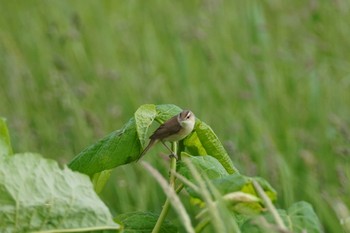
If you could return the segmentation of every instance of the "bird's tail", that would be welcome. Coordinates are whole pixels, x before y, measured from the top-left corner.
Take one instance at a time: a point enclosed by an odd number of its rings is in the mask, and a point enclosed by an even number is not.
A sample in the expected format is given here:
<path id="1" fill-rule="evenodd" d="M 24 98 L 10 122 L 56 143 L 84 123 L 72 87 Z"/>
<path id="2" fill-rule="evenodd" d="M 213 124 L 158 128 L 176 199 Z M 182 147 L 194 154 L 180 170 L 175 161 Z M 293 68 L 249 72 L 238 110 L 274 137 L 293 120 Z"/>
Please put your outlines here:
<path id="1" fill-rule="evenodd" d="M 157 143 L 158 140 L 156 139 L 151 139 L 149 143 L 146 147 L 142 152 L 136 162 L 140 160 L 147 152 L 155 143 Z"/>

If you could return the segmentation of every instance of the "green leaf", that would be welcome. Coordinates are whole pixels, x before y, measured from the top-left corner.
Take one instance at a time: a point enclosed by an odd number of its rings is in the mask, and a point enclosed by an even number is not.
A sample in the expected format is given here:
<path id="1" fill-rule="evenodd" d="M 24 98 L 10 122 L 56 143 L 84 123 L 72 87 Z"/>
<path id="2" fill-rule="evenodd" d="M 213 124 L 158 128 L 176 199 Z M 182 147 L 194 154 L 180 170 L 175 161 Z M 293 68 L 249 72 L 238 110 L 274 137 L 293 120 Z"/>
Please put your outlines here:
<path id="1" fill-rule="evenodd" d="M 309 203 L 305 202 L 297 202 L 292 205 L 288 210 L 278 210 L 278 212 L 282 218 L 285 224 L 290 231 L 294 233 L 300 233 L 304 232 L 311 233 L 322 233 L 320 222 L 312 207 Z M 261 224 L 260 220 L 256 218 L 252 218 L 244 223 L 242 227 L 242 233 L 260 233 L 271 232 L 271 226 L 270 228 Z M 270 213 L 266 213 L 262 216 L 264 216 L 269 224 L 275 224 L 272 216 Z"/>
<path id="2" fill-rule="evenodd" d="M 159 215 L 154 214 L 149 212 L 132 212 L 134 213 L 129 213 L 121 214 L 115 217 L 115 221 L 123 225 L 124 233 L 147 233 L 151 232 L 155 225 L 158 219 Z M 166 220 L 167 221 L 164 221 L 159 232 L 162 233 L 174 233 L 178 232 L 177 227 Z"/>
<path id="3" fill-rule="evenodd" d="M 230 174 L 238 172 L 238 170 L 234 167 L 233 163 L 217 136 L 213 131 L 210 126 L 209 126 L 205 123 L 201 121 L 200 121 L 197 127 L 196 126 L 196 131 L 197 135 L 208 155 L 212 156 L 217 159 Z"/>
<path id="4" fill-rule="evenodd" d="M 136 122 L 136 126 L 138 137 L 140 141 L 143 146 L 146 144 L 147 134 L 149 128 L 157 115 L 156 106 L 152 104 L 145 104 L 138 108 L 134 115 Z"/>
<path id="5" fill-rule="evenodd" d="M 113 132 L 80 152 L 68 165 L 71 169 L 91 176 L 102 171 L 107 170 L 135 161 L 139 158 L 140 152 L 142 149 L 141 143 L 145 144 L 147 132 L 150 125 L 151 125 L 154 119 L 161 123 L 182 111 L 180 108 L 174 105 L 169 104 L 156 106 L 151 104 L 147 104 L 141 106 L 135 113 L 135 117 L 131 118 L 127 124 L 121 129 Z"/>
<path id="6" fill-rule="evenodd" d="M 242 175 L 238 174 L 231 174 L 233 175 L 228 175 L 224 177 L 212 180 L 213 185 L 221 192 L 219 193 L 225 194 L 238 191 L 243 191 L 244 187 L 248 184 L 250 185 L 251 181 L 251 179 Z M 256 197 L 256 194 L 251 192 L 248 192 L 246 193 L 255 194 Z"/>
<path id="7" fill-rule="evenodd" d="M 199 172 L 202 176 L 204 175 L 210 179 L 214 179 L 227 176 L 228 174 L 227 172 L 220 162 L 216 159 L 210 156 L 192 156 L 182 151 L 181 156 L 181 158 L 185 161 L 179 161 L 178 164 L 178 172 L 190 180 L 193 181 L 193 179 L 190 171 L 185 162 L 186 159 L 191 161 L 192 164 L 197 168 Z"/>
<path id="8" fill-rule="evenodd" d="M 94 174 L 92 178 L 92 181 L 95 192 L 99 194 L 103 189 L 109 178 L 112 170 L 104 170 L 104 171 L 97 173 Z"/>
<path id="9" fill-rule="evenodd" d="M 182 109 L 175 105 L 171 104 L 164 104 L 160 105 L 156 105 L 157 116 L 156 119 L 159 123 L 164 123 L 165 121 L 178 114 L 182 111 Z"/>
<path id="10" fill-rule="evenodd" d="M 275 200 L 277 195 L 275 190 L 270 186 L 268 182 L 263 179 L 259 177 L 255 178 L 249 177 L 244 176 L 237 173 L 233 174 L 229 174 L 218 160 L 213 157 L 209 156 L 192 156 L 186 153 L 182 153 L 183 161 L 179 161 L 178 172 L 192 182 L 196 184 L 196 180 L 192 176 L 191 171 L 186 164 L 185 160 L 189 160 L 193 164 L 200 174 L 201 177 L 207 177 L 210 181 L 210 182 L 221 194 L 223 196 L 227 194 L 237 192 L 241 192 L 252 195 L 258 197 L 253 186 L 252 181 L 256 180 L 262 187 L 271 200 Z M 252 212 L 256 213 L 262 211 L 262 207 L 260 203 L 242 203 L 242 205 L 236 205 L 235 208 L 236 211 L 241 213 Z M 186 187 L 187 190 L 192 197 L 201 199 L 202 197 L 201 193 L 198 193 L 188 187 Z"/>
<path id="11" fill-rule="evenodd" d="M 129 163 L 138 159 L 141 149 L 141 145 L 137 133 L 135 119 L 131 118 L 127 124 L 121 129 L 113 132 L 104 138 L 80 152 L 69 164 L 69 167 L 73 170 L 83 173 L 87 174 L 91 176 L 96 173 L 114 168 L 120 165 L 123 165 Z"/>
<path id="12" fill-rule="evenodd" d="M 195 155 L 209 155 L 217 159 L 221 163 L 228 173 L 232 174 L 233 173 L 238 173 L 238 170 L 234 166 L 229 156 L 217 136 L 209 126 L 204 122 L 196 118 L 196 122 L 194 132 L 188 137 L 184 140 L 184 144 L 188 149 L 189 152 Z"/>
<path id="13" fill-rule="evenodd" d="M 87 176 L 72 171 L 66 167 L 62 170 L 55 161 L 41 158 L 38 154 L 27 153 L 23 154 L 16 154 L 10 157 L 0 158 L 0 232 L 28 232 L 39 231 L 62 232 L 63 230 L 71 232 L 80 230 L 101 232 L 104 230 L 111 230 L 108 232 L 116 232 L 120 227 L 114 222 L 108 209 L 94 191 L 91 182 Z"/>
<path id="14" fill-rule="evenodd" d="M 251 177 L 250 180 L 252 183 L 252 179 L 253 179 L 258 182 L 264 191 L 270 199 L 270 200 L 274 201 L 277 200 L 277 193 L 276 191 L 264 178 L 260 177 Z M 253 186 L 251 186 L 248 188 L 253 188 Z M 255 188 L 254 191 L 255 193 Z"/>
<path id="15" fill-rule="evenodd" d="M 183 141 L 184 146 L 186 147 L 188 152 L 193 155 L 207 155 L 207 153 L 198 137 L 196 132 L 194 130 L 191 134 L 186 137 Z"/>
<path id="16" fill-rule="evenodd" d="M 262 188 L 269 198 L 273 201 L 277 199 L 277 193 L 273 188 L 267 181 L 260 177 L 251 177 L 245 176 L 238 174 L 233 174 L 220 178 L 211 180 L 212 184 L 219 190 L 221 194 L 225 194 L 238 191 L 241 191 L 245 193 L 251 194 L 258 197 L 258 196 L 252 183 L 254 179 L 255 180 L 259 183 Z"/>
<path id="17" fill-rule="evenodd" d="M 13 153 L 12 150 L 9 133 L 8 130 L 6 123 L 6 119 L 0 117 L 0 157 L 3 156 L 11 155 Z"/>
<path id="18" fill-rule="evenodd" d="M 294 232 L 302 232 L 303 229 L 306 229 L 308 233 L 317 233 L 321 232 L 321 225 L 317 215 L 316 214 L 313 209 L 312 205 L 306 202 L 297 202 L 292 205 L 287 211 L 289 218 L 284 220 L 286 222 L 290 219 L 292 220 L 292 224 L 289 225 L 290 229 Z"/>

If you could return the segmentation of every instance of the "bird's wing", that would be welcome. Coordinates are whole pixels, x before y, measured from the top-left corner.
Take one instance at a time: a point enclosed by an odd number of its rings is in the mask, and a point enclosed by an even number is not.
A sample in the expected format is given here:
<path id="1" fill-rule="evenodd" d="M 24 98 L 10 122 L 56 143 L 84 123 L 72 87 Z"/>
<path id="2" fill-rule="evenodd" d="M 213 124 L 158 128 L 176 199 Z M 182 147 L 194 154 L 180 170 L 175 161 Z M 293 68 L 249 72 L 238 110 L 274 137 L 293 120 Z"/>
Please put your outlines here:
<path id="1" fill-rule="evenodd" d="M 161 140 L 168 137 L 169 136 L 178 133 L 181 129 L 182 128 L 180 124 L 179 124 L 177 120 L 177 116 L 175 116 L 173 117 L 163 124 L 159 126 L 159 127 L 150 137 L 150 139 L 159 139 Z"/>

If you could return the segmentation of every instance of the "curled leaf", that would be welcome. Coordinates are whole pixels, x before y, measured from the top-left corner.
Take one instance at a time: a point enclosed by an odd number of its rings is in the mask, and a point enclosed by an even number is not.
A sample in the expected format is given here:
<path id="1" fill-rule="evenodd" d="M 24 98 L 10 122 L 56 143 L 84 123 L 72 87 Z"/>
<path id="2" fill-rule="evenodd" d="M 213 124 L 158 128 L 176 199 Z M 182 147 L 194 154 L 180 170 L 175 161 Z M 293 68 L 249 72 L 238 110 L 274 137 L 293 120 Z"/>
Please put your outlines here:
<path id="1" fill-rule="evenodd" d="M 134 115 L 136 123 L 136 126 L 138 137 L 141 143 L 141 145 L 145 145 L 146 143 L 148 130 L 157 115 L 156 108 L 156 106 L 152 104 L 145 104 L 138 108 Z"/>
<path id="2" fill-rule="evenodd" d="M 207 154 L 215 158 L 221 163 L 228 173 L 232 174 L 233 173 L 237 173 L 238 171 L 234 166 L 232 161 L 221 143 L 217 136 L 213 131 L 210 126 L 209 126 L 205 123 L 203 121 L 199 121 L 198 125 L 197 125 L 195 130 L 200 141 Z"/>

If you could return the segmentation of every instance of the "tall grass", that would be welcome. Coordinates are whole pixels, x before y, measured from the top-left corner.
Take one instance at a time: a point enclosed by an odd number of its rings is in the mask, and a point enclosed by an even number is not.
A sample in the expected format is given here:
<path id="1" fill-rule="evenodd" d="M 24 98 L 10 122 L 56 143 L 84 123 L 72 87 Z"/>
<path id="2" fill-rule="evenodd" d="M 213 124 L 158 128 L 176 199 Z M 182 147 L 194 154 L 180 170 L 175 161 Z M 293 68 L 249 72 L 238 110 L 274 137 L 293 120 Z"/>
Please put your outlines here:
<path id="1" fill-rule="evenodd" d="M 279 193 L 278 206 L 285 207 L 298 200 L 306 200 L 313 204 L 327 232 L 345 232 L 338 220 L 345 217 L 337 206 L 349 209 L 350 201 L 349 171 L 350 111 L 350 45 L 349 40 L 350 5 L 348 1 L 256 1 L 124 1 L 31 1 L 2 1 L 0 10 L 0 114 L 8 118 L 14 148 L 18 151 L 34 151 L 65 163 L 86 146 L 112 130 L 120 128 L 142 103 L 172 103 L 193 110 L 197 116 L 212 126 L 229 151 L 236 166 L 245 174 L 261 176 L 269 180 Z M 159 211 L 165 197 L 158 185 L 139 165 L 117 168 L 103 196 L 113 211 L 118 213 L 140 209 Z M 154 152 L 145 158 L 165 173 L 166 163 Z"/>

